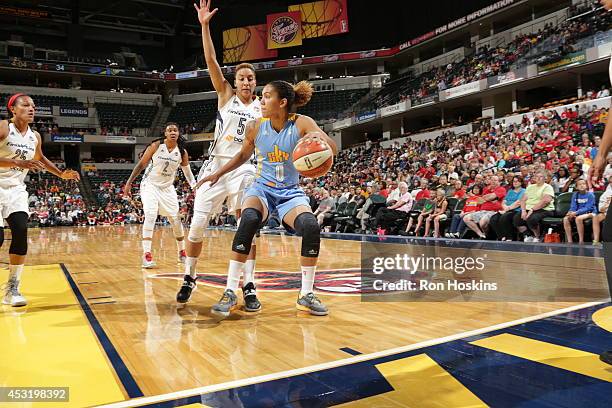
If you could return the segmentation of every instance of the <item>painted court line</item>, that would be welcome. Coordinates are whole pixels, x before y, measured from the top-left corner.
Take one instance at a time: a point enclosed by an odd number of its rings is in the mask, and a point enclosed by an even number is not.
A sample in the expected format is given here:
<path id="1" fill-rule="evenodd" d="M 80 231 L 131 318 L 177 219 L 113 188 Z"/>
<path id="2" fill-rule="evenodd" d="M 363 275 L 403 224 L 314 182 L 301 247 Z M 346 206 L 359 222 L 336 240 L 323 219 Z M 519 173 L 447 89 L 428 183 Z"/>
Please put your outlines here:
<path id="1" fill-rule="evenodd" d="M 340 366 L 352 364 L 414 350 L 478 335 L 545 318 L 605 303 L 605 301 L 599 302 L 590 302 L 527 317 L 483 328 L 417 343 L 368 354 L 363 354 L 348 358 L 291 370 L 238 380 L 159 395 L 134 399 L 101 406 L 109 408 L 122 408 L 133 407 L 183 398 L 251 385 L 314 372 L 335 368 Z"/>

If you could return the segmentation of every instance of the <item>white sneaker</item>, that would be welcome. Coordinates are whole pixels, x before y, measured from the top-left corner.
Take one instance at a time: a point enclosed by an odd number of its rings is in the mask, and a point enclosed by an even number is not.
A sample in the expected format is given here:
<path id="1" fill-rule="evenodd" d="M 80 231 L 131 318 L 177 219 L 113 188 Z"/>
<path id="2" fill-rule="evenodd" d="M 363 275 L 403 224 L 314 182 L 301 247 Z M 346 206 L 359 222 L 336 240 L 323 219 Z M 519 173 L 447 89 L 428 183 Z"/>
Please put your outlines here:
<path id="1" fill-rule="evenodd" d="M 7 290 L 2 302 L 3 304 L 12 306 L 13 307 L 19 307 L 27 305 L 27 301 L 25 297 L 20 293 L 18 288 L 19 284 L 17 281 L 9 281 Z"/>
<path id="2" fill-rule="evenodd" d="M 533 237 L 531 242 L 535 243 L 539 243 L 540 241 L 540 239 L 536 237 Z"/>
<path id="3" fill-rule="evenodd" d="M 154 261 L 153 260 L 152 255 L 150 252 L 146 252 L 148 253 L 143 254 L 142 261 L 142 268 L 148 269 L 152 268 L 156 265 Z"/>
<path id="4" fill-rule="evenodd" d="M 534 242 L 534 237 L 529 236 L 525 236 L 527 237 L 524 237 L 524 242 Z"/>

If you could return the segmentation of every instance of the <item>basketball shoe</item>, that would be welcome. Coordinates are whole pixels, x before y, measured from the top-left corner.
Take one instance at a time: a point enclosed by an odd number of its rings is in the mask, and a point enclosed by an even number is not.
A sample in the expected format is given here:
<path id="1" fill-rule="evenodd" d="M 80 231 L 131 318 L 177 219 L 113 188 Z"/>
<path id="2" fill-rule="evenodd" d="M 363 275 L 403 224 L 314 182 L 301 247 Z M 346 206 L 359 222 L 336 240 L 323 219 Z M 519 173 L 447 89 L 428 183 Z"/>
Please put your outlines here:
<path id="1" fill-rule="evenodd" d="M 197 286 L 196 284 L 197 278 L 195 279 L 188 275 L 185 275 L 183 283 L 177 295 L 177 303 L 186 303 L 190 298 L 193 290 L 195 290 Z"/>
<path id="2" fill-rule="evenodd" d="M 261 310 L 261 304 L 256 295 L 256 290 L 255 286 L 251 281 L 242 288 L 244 300 L 244 310 L 248 312 L 256 312 Z"/>
<path id="3" fill-rule="evenodd" d="M 237 307 L 237 297 L 233 290 L 229 289 L 226 289 L 221 298 L 217 303 L 213 305 L 211 309 L 211 313 L 223 317 L 228 317 L 233 310 Z"/>
<path id="4" fill-rule="evenodd" d="M 153 267 L 156 265 L 154 261 L 153 260 L 152 254 L 149 252 L 147 252 L 143 254 L 142 261 L 142 267 L 148 269 Z"/>
<path id="5" fill-rule="evenodd" d="M 296 305 L 297 310 L 306 311 L 313 315 L 324 316 L 328 314 L 328 309 L 316 296 L 313 292 L 307 294 L 298 298 Z"/>
<path id="6" fill-rule="evenodd" d="M 2 302 L 3 304 L 12 306 L 13 307 L 18 307 L 27 305 L 27 301 L 25 297 L 19 292 L 19 281 L 15 279 L 10 279 L 8 282 L 6 292 Z"/>
<path id="7" fill-rule="evenodd" d="M 186 257 L 186 252 L 185 250 L 181 250 L 180 252 L 179 250 L 178 261 L 180 263 L 185 263 Z"/>

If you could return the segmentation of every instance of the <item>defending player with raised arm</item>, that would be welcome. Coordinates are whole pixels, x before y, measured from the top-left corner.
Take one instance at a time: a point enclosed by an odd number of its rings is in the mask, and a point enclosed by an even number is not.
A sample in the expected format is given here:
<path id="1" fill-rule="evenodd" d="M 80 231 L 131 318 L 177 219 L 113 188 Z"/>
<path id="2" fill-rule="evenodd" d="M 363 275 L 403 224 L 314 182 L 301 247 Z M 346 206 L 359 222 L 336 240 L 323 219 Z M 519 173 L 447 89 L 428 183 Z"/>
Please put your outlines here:
<path id="1" fill-rule="evenodd" d="M 257 230 L 273 211 L 277 210 L 284 225 L 298 233 L 302 238 L 300 263 L 302 274 L 302 285 L 295 307 L 314 315 L 328 315 L 328 309 L 316 296 L 313 291 L 316 266 L 320 248 L 320 229 L 316 218 L 312 213 L 307 196 L 299 187 L 299 175 L 292 161 L 292 153 L 301 138 L 319 139 L 329 145 L 336 155 L 337 149 L 335 142 L 321 130 L 312 118 L 294 113 L 297 107 L 305 105 L 310 99 L 312 94 L 312 86 L 306 82 L 301 82 L 294 86 L 284 81 L 273 81 L 265 86 L 261 103 L 263 119 L 258 122 L 249 123 L 246 137 L 241 150 L 236 156 L 216 172 L 200 180 L 196 188 L 207 183 L 215 185 L 227 174 L 246 162 L 252 153 L 256 151 L 258 165 L 255 183 L 244 194 L 242 219 L 232 243 L 232 253 L 229 265 L 226 289 L 218 303 L 213 306 L 211 312 L 226 318 L 238 305 L 236 293 L 240 278 L 240 272 L 250 250 L 252 240 Z"/>
<path id="2" fill-rule="evenodd" d="M 27 223 L 29 218 L 28 197 L 24 180 L 29 170 L 46 170 L 60 178 L 67 180 L 80 180 L 79 173 L 73 170 L 60 170 L 48 159 L 44 155 L 41 148 L 42 142 L 40 134 L 30 128 L 29 124 L 34 122 L 35 104 L 30 96 L 20 93 L 10 96 L 7 104 L 10 120 L 0 121 L 0 247 L 4 239 L 4 219 L 8 222 L 12 236 L 9 251 L 9 276 L 3 303 L 15 307 L 27 305 L 27 299 L 21 294 L 19 289 L 28 247 Z"/>
<path id="3" fill-rule="evenodd" d="M 140 187 L 140 194 L 144 212 L 144 220 L 142 232 L 142 247 L 143 251 L 142 262 L 142 268 L 151 268 L 155 265 L 152 254 L 152 242 L 153 232 L 158 214 L 167 217 L 172 227 L 177 244 L 179 262 L 184 262 L 186 258 L 183 226 L 180 218 L 178 198 L 174 183 L 179 165 L 191 188 L 195 186 L 195 180 L 189 164 L 189 158 L 184 146 L 184 139 L 180 135 L 177 124 L 167 123 L 163 137 L 151 143 L 146 149 L 142 157 L 133 170 L 124 188 L 124 197 L 131 197 L 132 191 L 132 184 L 138 175 L 146 168 Z"/>
<path id="4" fill-rule="evenodd" d="M 260 102 L 254 94 L 256 83 L 255 70 L 251 64 L 241 64 L 236 67 L 234 86 L 224 77 L 218 62 L 210 33 L 210 21 L 219 9 L 210 10 L 211 2 L 203 0 L 195 6 L 202 29 L 202 39 L 205 61 L 214 87 L 218 97 L 218 109 L 214 140 L 211 144 L 209 151 L 210 158 L 202 166 L 198 179 L 208 176 L 222 167 L 240 151 L 243 143 L 247 122 L 261 118 Z M 206 185 L 197 190 L 194 202 L 194 211 L 188 235 L 186 250 L 187 256 L 183 283 L 177 295 L 177 302 L 184 303 L 190 299 L 192 292 L 196 287 L 198 259 L 202 251 L 204 232 L 208 225 L 211 214 L 218 210 L 226 199 L 231 212 L 235 212 L 237 219 L 241 217 L 242 194 L 254 180 L 255 169 L 252 164 L 245 161 L 242 166 L 227 174 L 214 186 Z M 244 266 L 243 293 L 247 311 L 257 311 L 261 307 L 256 295 L 254 274 L 255 264 L 255 244 Z"/>

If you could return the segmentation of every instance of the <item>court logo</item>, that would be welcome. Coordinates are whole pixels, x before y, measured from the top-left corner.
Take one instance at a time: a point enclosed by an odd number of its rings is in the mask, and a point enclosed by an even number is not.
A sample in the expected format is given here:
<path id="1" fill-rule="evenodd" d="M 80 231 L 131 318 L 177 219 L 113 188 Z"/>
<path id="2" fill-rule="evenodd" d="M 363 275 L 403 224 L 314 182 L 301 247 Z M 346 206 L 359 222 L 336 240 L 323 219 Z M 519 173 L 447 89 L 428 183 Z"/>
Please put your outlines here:
<path id="1" fill-rule="evenodd" d="M 292 42 L 296 37 L 300 28 L 299 24 L 295 20 L 289 16 L 281 16 L 272 22 L 270 29 L 270 37 L 272 41 L 278 44 L 287 44 Z"/>
<path id="2" fill-rule="evenodd" d="M 358 296 L 362 293 L 361 273 L 360 268 L 346 268 L 348 269 L 326 270 L 318 270 L 316 274 L 315 291 L 322 294 Z M 256 273 L 257 291 L 273 292 L 296 291 L 300 289 L 301 285 L 301 272 L 275 271 L 258 271 Z M 225 288 L 227 275 L 225 274 L 214 274 L 204 273 L 198 275 L 198 284 L 217 288 Z M 147 276 L 151 278 L 183 280 L 184 274 L 180 273 L 161 273 Z"/>

